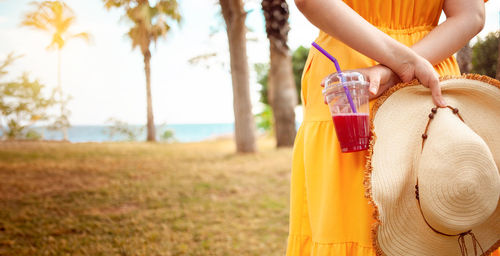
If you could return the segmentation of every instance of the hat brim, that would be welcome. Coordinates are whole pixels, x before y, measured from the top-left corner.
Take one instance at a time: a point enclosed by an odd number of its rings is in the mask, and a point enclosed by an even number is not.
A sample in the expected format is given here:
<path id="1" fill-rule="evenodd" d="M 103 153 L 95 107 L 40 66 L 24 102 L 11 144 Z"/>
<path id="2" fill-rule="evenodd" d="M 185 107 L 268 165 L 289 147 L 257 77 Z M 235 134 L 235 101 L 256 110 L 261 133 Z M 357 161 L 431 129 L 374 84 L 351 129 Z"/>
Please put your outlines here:
<path id="1" fill-rule="evenodd" d="M 437 256 L 460 255 L 460 249 L 457 242 L 457 236 L 449 237 L 437 234 L 428 227 L 420 213 L 415 196 L 416 173 L 414 167 L 418 161 L 422 140 L 421 136 L 425 129 L 430 109 L 434 106 L 429 89 L 422 86 L 416 81 L 397 85 L 386 92 L 375 102 L 372 112 L 371 129 L 373 135 L 370 144 L 365 180 L 366 196 L 373 205 L 376 222 L 372 230 L 374 246 L 378 255 L 433 255 Z M 442 77 L 440 82 L 444 98 L 448 104 L 459 109 L 465 123 L 485 141 L 493 154 L 496 165 L 500 167 L 500 138 L 498 130 L 500 126 L 500 82 L 485 76 L 475 75 Z M 497 249 L 500 245 L 500 203 L 490 218 L 485 222 L 472 230 L 487 255 Z M 472 243 L 467 241 L 467 248 L 473 249 Z"/>

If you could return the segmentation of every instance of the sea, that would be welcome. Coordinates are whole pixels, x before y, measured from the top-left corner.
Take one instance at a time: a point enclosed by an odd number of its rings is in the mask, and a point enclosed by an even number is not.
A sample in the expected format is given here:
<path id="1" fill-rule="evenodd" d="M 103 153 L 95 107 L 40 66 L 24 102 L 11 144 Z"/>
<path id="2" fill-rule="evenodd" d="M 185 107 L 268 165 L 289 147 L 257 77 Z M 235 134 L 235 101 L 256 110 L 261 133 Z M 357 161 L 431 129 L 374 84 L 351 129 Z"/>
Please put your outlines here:
<path id="1" fill-rule="evenodd" d="M 171 130 L 173 133 L 173 138 L 169 141 L 184 142 L 194 142 L 215 139 L 221 137 L 231 137 L 234 132 L 234 123 L 218 123 L 216 124 L 173 124 L 157 127 L 156 131 L 158 139 L 165 130 Z M 68 130 L 68 138 L 70 142 L 94 142 L 117 141 L 124 141 L 128 140 L 127 136 L 122 134 L 110 135 L 110 126 L 102 125 L 73 125 Z M 63 137 L 62 132 L 51 130 L 43 126 L 31 128 L 41 135 L 44 140 L 62 140 Z M 136 140 L 140 141 L 144 141 L 146 137 L 146 130 L 142 129 L 143 131 L 137 136 Z M 140 130 L 140 125 L 130 127 L 133 129 Z"/>

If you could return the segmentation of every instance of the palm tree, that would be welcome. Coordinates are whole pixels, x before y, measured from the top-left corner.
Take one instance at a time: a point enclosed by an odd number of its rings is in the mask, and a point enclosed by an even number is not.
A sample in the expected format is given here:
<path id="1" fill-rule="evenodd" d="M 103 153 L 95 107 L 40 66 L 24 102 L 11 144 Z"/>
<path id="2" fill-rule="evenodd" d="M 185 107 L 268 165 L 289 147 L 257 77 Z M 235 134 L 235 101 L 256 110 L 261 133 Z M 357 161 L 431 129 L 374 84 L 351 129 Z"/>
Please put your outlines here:
<path id="1" fill-rule="evenodd" d="M 181 18 L 178 8 L 178 4 L 176 0 L 159 0 L 155 1 L 143 0 L 103 0 L 106 8 L 125 8 L 126 16 L 133 24 L 127 34 L 132 41 L 132 49 L 139 47 L 143 56 L 146 81 L 147 111 L 147 141 L 156 141 L 154 121 L 152 105 L 151 86 L 151 69 L 150 65 L 151 57 L 151 52 L 150 48 L 152 43 L 156 43 L 159 38 L 165 37 L 170 28 L 169 22 L 175 22 L 179 23 Z"/>
<path id="2" fill-rule="evenodd" d="M 223 17 L 225 22 L 229 45 L 231 74 L 232 78 L 233 98 L 233 105 L 235 120 L 235 136 L 237 152 L 243 153 L 256 151 L 255 134 L 255 126 L 250 98 L 249 85 L 249 78 L 248 63 L 246 49 L 246 32 L 247 30 L 245 25 L 246 13 L 244 10 L 242 0 L 219 0 Z"/>
<path id="3" fill-rule="evenodd" d="M 75 23 L 76 18 L 72 9 L 67 4 L 59 0 L 54 1 L 32 2 L 31 4 L 34 10 L 26 13 L 20 25 L 34 28 L 49 34 L 52 38 L 51 42 L 47 47 L 48 50 L 57 50 L 58 58 L 58 63 L 57 72 L 58 76 L 57 81 L 57 90 L 59 98 L 60 110 L 61 111 L 60 115 L 56 121 L 56 128 L 63 131 L 64 140 L 68 140 L 67 128 L 69 127 L 69 119 L 68 121 L 69 112 L 66 106 L 68 101 L 63 95 L 61 79 L 61 60 L 62 50 L 69 40 L 77 38 L 83 39 L 88 42 L 90 37 L 90 36 L 87 32 L 73 33 L 70 30 L 71 26 Z"/>
<path id="4" fill-rule="evenodd" d="M 500 37 L 498 40 L 497 60 L 497 64 L 496 75 L 496 79 L 499 80 L 500 80 Z"/>
<path id="5" fill-rule="evenodd" d="M 287 36 L 290 28 L 288 23 L 289 11 L 288 6 L 285 0 L 262 0 L 262 9 L 264 13 L 266 24 L 266 31 L 270 44 L 270 65 L 268 93 L 268 100 L 272 108 L 275 122 L 275 130 L 277 143 L 277 147 L 287 147 L 293 145 L 296 133 L 295 126 L 295 114 L 294 109 L 297 103 L 297 96 L 292 66 L 292 60 L 287 42 Z"/>

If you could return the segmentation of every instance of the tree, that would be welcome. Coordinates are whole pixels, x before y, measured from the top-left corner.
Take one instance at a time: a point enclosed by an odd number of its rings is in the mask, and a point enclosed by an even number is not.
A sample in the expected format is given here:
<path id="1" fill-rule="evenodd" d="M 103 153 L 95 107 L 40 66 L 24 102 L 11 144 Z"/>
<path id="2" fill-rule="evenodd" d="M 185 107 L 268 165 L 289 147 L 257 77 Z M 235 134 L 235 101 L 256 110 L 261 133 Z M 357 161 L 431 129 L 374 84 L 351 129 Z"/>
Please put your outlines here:
<path id="1" fill-rule="evenodd" d="M 235 118 L 235 136 L 237 152 L 256 152 L 255 133 L 255 127 L 254 118 L 251 110 L 252 108 L 250 99 L 248 63 L 246 49 L 246 33 L 247 29 L 245 25 L 246 13 L 244 10 L 242 0 L 219 0 L 223 17 L 225 22 L 229 45 L 231 74 L 232 78 L 233 98 L 233 106 Z"/>
<path id="2" fill-rule="evenodd" d="M 111 124 L 109 125 L 104 133 L 108 135 L 110 140 L 113 140 L 117 136 L 119 140 L 125 137 L 127 141 L 137 141 L 139 137 L 143 134 L 144 129 L 143 125 L 142 127 L 135 127 L 123 121 L 116 118 L 109 118 L 106 122 Z"/>
<path id="3" fill-rule="evenodd" d="M 292 57 L 292 64 L 294 76 L 295 83 L 297 94 L 298 104 L 302 104 L 300 91 L 301 93 L 301 83 L 303 71 L 308 57 L 310 48 L 302 47 L 304 46 L 300 46 L 293 52 Z"/>
<path id="4" fill-rule="evenodd" d="M 460 49 L 457 53 L 457 60 L 459 67 L 461 73 L 470 73 L 472 66 L 471 59 L 472 61 L 472 49 L 469 44 L 468 42 L 465 46 Z"/>
<path id="5" fill-rule="evenodd" d="M 5 59 L 0 65 L 0 78 L 8 73 L 6 69 L 7 69 L 8 65 L 9 66 L 15 61 L 21 57 L 22 56 L 17 56 L 12 52 L 8 54 L 8 55 Z"/>
<path id="6" fill-rule="evenodd" d="M 176 0 L 159 0 L 155 1 L 143 0 L 103 0 L 107 9 L 116 8 L 124 8 L 127 19 L 132 21 L 133 25 L 126 35 L 131 39 L 133 49 L 138 47 L 143 55 L 144 67 L 146 82 L 147 116 L 147 141 L 156 141 L 156 136 L 152 104 L 151 81 L 151 68 L 150 64 L 151 58 L 151 44 L 154 43 L 156 44 L 159 38 L 165 38 L 171 27 L 170 23 L 180 23 L 181 17 L 178 8 L 178 4 Z"/>
<path id="7" fill-rule="evenodd" d="M 266 105 L 262 113 L 257 114 L 257 125 L 259 128 L 267 131 L 274 128 L 274 123 L 273 118 L 272 111 L 269 106 L 268 95 L 268 89 L 269 65 L 262 63 L 256 63 L 254 68 L 257 74 L 257 82 L 262 86 L 259 92 L 260 94 L 260 101 Z M 301 79 L 306 60 L 307 60 L 309 49 L 302 46 L 300 46 L 292 53 L 292 62 L 293 74 L 295 82 L 296 94 L 298 95 L 297 100 L 298 104 L 301 104 L 301 99 L 300 95 L 301 87 Z"/>
<path id="8" fill-rule="evenodd" d="M 90 37 L 90 36 L 87 32 L 73 33 L 69 30 L 76 20 L 73 10 L 68 5 L 61 0 L 54 1 L 32 2 L 33 7 L 33 11 L 26 13 L 22 22 L 21 25 L 34 28 L 47 33 L 52 37 L 52 41 L 47 47 L 48 50 L 56 49 L 58 56 L 58 64 L 57 71 L 58 75 L 57 82 L 58 103 L 60 106 L 60 114 L 55 123 L 55 129 L 62 130 L 64 140 L 68 140 L 68 136 L 67 129 L 70 125 L 69 120 L 69 111 L 67 108 L 67 103 L 69 98 L 64 96 L 63 94 L 61 78 L 61 60 L 62 50 L 69 40 L 78 38 L 83 39 L 88 42 Z"/>
<path id="9" fill-rule="evenodd" d="M 258 63 L 254 64 L 254 69 L 256 73 L 257 79 L 257 83 L 258 83 L 262 86 L 260 90 L 259 89 L 260 98 L 260 102 L 266 105 L 269 105 L 268 92 L 269 71 L 269 64 L 267 63 Z"/>
<path id="10" fill-rule="evenodd" d="M 15 81 L 4 82 L 0 82 L 0 128 L 3 138 L 15 139 L 24 138 L 34 138 L 38 137 L 34 131 L 27 129 L 38 121 L 47 120 L 49 117 L 46 110 L 54 104 L 53 98 L 44 96 L 44 88 L 46 87 L 35 80 L 31 80 L 27 74 L 23 74 L 20 78 Z M 11 53 L 7 57 L 0 65 L 0 78 L 7 73 L 6 68 L 18 58 Z"/>
<path id="11" fill-rule="evenodd" d="M 498 40 L 498 45 L 497 54 L 498 58 L 497 56 L 497 61 L 496 78 L 498 80 L 500 80 L 500 40 Z"/>
<path id="12" fill-rule="evenodd" d="M 292 61 L 287 43 L 287 37 L 289 29 L 288 19 L 289 15 L 288 5 L 285 0 L 262 0 L 262 8 L 266 23 L 266 31 L 270 44 L 270 65 L 268 95 L 268 99 L 273 110 L 277 147 L 288 147 L 293 145 L 296 133 L 295 124 L 295 114 L 294 109 L 297 103 L 297 99 L 292 68 Z"/>
<path id="13" fill-rule="evenodd" d="M 499 31 L 490 33 L 483 39 L 479 38 L 472 48 L 472 66 L 473 64 L 472 72 L 489 76 L 495 78 L 497 72 L 497 68 L 500 32 Z"/>
<path id="14" fill-rule="evenodd" d="M 304 67 L 306 61 L 308 57 L 309 49 L 302 46 L 299 46 L 292 54 L 292 65 L 298 104 L 302 104 L 300 95 L 301 89 L 301 80 Z M 268 97 L 268 89 L 269 65 L 262 63 L 257 63 L 254 67 L 257 74 L 257 81 L 263 88 L 259 91 L 260 95 L 261 102 L 267 105 L 269 104 Z"/>

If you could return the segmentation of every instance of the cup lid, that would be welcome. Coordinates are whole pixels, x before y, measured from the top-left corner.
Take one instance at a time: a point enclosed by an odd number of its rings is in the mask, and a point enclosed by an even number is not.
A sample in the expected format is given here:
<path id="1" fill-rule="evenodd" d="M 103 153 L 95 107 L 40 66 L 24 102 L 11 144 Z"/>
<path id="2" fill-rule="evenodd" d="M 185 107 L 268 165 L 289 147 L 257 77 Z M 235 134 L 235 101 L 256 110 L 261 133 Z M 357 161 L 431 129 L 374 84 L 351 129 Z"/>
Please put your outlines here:
<path id="1" fill-rule="evenodd" d="M 364 75 L 358 72 L 354 71 L 348 71 L 340 73 L 337 72 L 333 73 L 324 78 L 321 83 L 324 87 L 321 93 L 325 94 L 328 90 L 337 88 L 345 86 L 351 86 L 355 85 L 362 86 L 368 86 L 369 83 L 366 81 Z"/>

